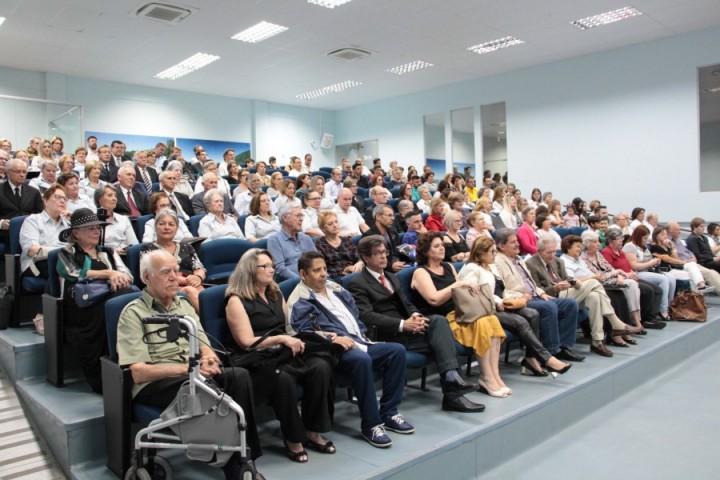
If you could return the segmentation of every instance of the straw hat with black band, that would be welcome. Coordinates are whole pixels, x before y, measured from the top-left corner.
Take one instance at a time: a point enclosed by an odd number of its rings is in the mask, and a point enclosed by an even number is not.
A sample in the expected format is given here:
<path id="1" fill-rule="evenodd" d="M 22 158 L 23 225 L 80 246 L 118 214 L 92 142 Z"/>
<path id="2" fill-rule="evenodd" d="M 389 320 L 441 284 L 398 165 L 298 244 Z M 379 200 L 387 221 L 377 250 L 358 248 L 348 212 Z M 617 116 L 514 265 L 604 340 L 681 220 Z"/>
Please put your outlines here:
<path id="1" fill-rule="evenodd" d="M 71 226 L 59 233 L 59 240 L 62 242 L 67 242 L 73 229 L 87 227 L 96 225 L 103 227 L 110 224 L 99 220 L 97 214 L 88 208 L 81 208 L 73 211 L 71 218 Z"/>

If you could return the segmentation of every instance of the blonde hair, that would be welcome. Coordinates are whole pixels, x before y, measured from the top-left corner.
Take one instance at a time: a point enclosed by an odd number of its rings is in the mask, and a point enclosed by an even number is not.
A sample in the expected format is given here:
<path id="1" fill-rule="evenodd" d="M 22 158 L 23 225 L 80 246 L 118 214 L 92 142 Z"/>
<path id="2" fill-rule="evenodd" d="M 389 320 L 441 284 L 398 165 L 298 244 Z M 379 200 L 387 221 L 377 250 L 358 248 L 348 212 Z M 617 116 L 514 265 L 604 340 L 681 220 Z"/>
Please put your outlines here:
<path id="1" fill-rule="evenodd" d="M 225 298 L 235 295 L 242 299 L 253 300 L 257 297 L 257 292 L 255 286 L 255 273 L 258 267 L 258 256 L 265 255 L 274 263 L 272 255 L 268 250 L 256 248 L 252 248 L 245 252 L 240 259 L 229 279 L 225 293 Z M 281 294 L 278 286 L 274 281 L 267 287 L 266 294 L 269 300 L 276 301 Z"/>

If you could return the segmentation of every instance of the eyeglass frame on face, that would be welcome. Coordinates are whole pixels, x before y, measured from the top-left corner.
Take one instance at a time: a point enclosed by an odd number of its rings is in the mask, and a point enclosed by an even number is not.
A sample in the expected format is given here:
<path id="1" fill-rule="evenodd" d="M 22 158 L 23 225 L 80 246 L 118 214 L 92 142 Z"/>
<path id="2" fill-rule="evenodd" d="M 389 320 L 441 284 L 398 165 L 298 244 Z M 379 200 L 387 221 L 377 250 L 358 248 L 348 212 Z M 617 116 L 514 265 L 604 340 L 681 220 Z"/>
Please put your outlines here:
<path id="1" fill-rule="evenodd" d="M 389 251 L 386 249 L 382 250 L 374 250 L 372 251 L 372 255 L 374 256 L 378 255 L 378 256 L 382 255 L 383 256 L 387 256 L 389 255 Z"/>
<path id="2" fill-rule="evenodd" d="M 83 231 L 99 231 L 103 228 L 99 225 L 90 225 L 92 226 L 77 227 L 78 230 Z"/>
<path id="3" fill-rule="evenodd" d="M 257 268 L 261 268 L 265 270 L 266 270 L 269 268 L 273 270 L 277 269 L 273 263 L 267 263 L 269 264 L 257 265 Z"/>
<path id="4" fill-rule="evenodd" d="M 9 169 L 8 172 L 15 174 L 22 175 L 26 175 L 28 174 L 28 170 L 23 170 Z"/>
<path id="5" fill-rule="evenodd" d="M 66 202 L 68 201 L 68 197 L 66 196 L 55 194 L 54 194 L 50 197 L 60 202 L 61 201 Z"/>

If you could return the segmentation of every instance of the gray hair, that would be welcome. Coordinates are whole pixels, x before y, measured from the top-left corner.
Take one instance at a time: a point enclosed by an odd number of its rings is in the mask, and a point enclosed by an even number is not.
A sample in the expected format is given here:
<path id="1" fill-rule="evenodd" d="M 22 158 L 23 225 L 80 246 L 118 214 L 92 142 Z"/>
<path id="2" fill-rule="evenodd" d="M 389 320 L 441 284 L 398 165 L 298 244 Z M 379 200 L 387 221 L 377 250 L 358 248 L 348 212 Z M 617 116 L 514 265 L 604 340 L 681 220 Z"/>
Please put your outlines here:
<path id="1" fill-rule="evenodd" d="M 127 164 L 123 163 L 121 167 L 118 170 L 118 174 L 123 173 L 126 171 L 130 171 L 134 174 L 135 173 L 134 166 L 131 164 Z"/>
<path id="2" fill-rule="evenodd" d="M 203 197 L 203 203 L 207 210 L 212 200 L 212 198 L 217 195 L 218 196 L 222 198 L 223 198 L 223 194 L 217 189 L 211 189 L 207 191 L 206 192 Z"/>
<path id="3" fill-rule="evenodd" d="M 40 168 L 41 170 L 45 170 L 47 167 L 51 167 L 55 168 L 56 171 L 57 169 L 57 165 L 55 161 L 54 161 L 47 160 L 42 162 Z"/>
<path id="4" fill-rule="evenodd" d="M 181 162 L 176 160 L 172 160 L 174 161 L 169 162 L 166 168 L 166 170 L 170 171 L 175 169 L 178 168 L 181 170 L 183 169 L 183 166 Z"/>
<path id="5" fill-rule="evenodd" d="M 19 166 L 28 167 L 27 163 L 24 160 L 16 158 L 13 158 L 8 161 L 6 165 L 6 168 L 12 170 L 16 169 Z"/>
<path id="6" fill-rule="evenodd" d="M 277 213 L 277 216 L 282 226 L 285 224 L 285 217 L 290 214 L 293 209 L 298 209 L 302 210 L 301 207 L 289 202 L 282 204 Z"/>
<path id="7" fill-rule="evenodd" d="M 618 238 L 622 238 L 624 235 L 622 231 L 620 229 L 616 228 L 608 228 L 606 232 L 605 233 L 606 243 L 612 240 L 614 240 Z"/>
<path id="8" fill-rule="evenodd" d="M 586 230 L 582 232 L 581 236 L 583 249 L 585 249 L 588 244 L 593 241 L 599 241 L 599 236 L 596 232 L 588 230 Z"/>
<path id="9" fill-rule="evenodd" d="M 398 212 L 402 214 L 404 209 L 409 208 L 414 209 L 414 205 L 412 201 L 403 199 L 398 202 Z"/>
<path id="10" fill-rule="evenodd" d="M 417 188 L 418 192 L 418 194 L 422 193 L 423 191 L 427 191 L 429 194 L 429 188 L 428 186 L 423 184 Z"/>
<path id="11" fill-rule="evenodd" d="M 537 243 L 537 247 L 538 251 L 544 251 L 552 245 L 556 247 L 552 249 L 556 251 L 558 246 L 555 237 L 550 234 L 544 234 L 538 238 Z"/>
<path id="12" fill-rule="evenodd" d="M 101 199 L 104 195 L 106 190 L 109 189 L 117 193 L 117 191 L 113 185 L 105 183 L 102 187 L 96 189 L 94 193 L 94 202 L 99 209 L 100 205 L 100 201 Z"/>
<path id="13" fill-rule="evenodd" d="M 507 244 L 512 237 L 517 235 L 515 229 L 504 228 L 497 231 L 495 238 L 496 245 L 503 245 Z"/>
<path id="14" fill-rule="evenodd" d="M 213 172 L 206 172 L 202 177 L 202 185 L 204 186 L 206 185 L 206 181 L 214 178 L 219 181 L 219 177 Z"/>
<path id="15" fill-rule="evenodd" d="M 375 218 L 379 215 L 382 214 L 385 208 L 388 208 L 392 210 L 390 206 L 386 204 L 380 204 L 382 205 L 378 205 L 373 209 L 372 214 L 373 218 Z"/>
<path id="16" fill-rule="evenodd" d="M 175 261 L 174 257 L 170 253 L 163 249 L 159 249 L 150 251 L 142 255 L 140 259 L 140 267 L 139 267 L 141 279 L 147 284 L 147 278 L 150 273 L 155 271 L 155 259 L 166 257 L 172 258 L 174 262 Z"/>
<path id="17" fill-rule="evenodd" d="M 443 218 L 443 223 L 445 227 L 449 230 L 452 223 L 454 221 L 458 219 L 462 219 L 462 216 L 459 212 L 451 210 L 447 212 L 446 212 Z"/>
<path id="18" fill-rule="evenodd" d="M 162 218 L 166 217 L 170 217 L 174 219 L 176 226 L 178 225 L 178 218 L 177 214 L 173 209 L 169 208 L 164 208 L 157 213 L 154 218 L 156 223 L 155 222 L 156 229 L 158 224 L 158 223 Z"/>
<path id="19" fill-rule="evenodd" d="M 172 174 L 171 170 L 167 169 L 159 173 L 159 180 L 163 180 L 168 176 L 166 175 Z"/>

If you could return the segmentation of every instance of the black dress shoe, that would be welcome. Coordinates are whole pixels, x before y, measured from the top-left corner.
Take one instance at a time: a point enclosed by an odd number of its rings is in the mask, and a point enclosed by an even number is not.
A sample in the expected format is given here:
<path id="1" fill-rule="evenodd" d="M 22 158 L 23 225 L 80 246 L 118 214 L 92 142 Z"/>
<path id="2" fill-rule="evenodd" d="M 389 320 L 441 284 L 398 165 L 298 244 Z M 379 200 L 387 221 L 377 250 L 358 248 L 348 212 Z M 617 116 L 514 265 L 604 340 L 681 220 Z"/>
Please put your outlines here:
<path id="1" fill-rule="evenodd" d="M 463 396 L 453 398 L 445 395 L 442 402 L 442 410 L 447 411 L 474 413 L 483 412 L 485 409 L 485 405 L 473 402 Z"/>
<path id="2" fill-rule="evenodd" d="M 557 358 L 563 360 L 575 362 L 582 362 L 585 358 L 585 357 L 574 352 L 567 347 L 562 346 L 560 351 L 553 355 Z"/>
<path id="3" fill-rule="evenodd" d="M 462 378 L 458 377 L 456 380 L 448 382 L 441 379 L 442 391 L 444 395 L 449 396 L 454 398 L 459 397 L 468 393 L 477 391 L 477 386 L 475 385 L 466 383 Z"/>
<path id="4" fill-rule="evenodd" d="M 649 320 L 647 321 L 643 321 L 642 324 L 646 329 L 656 329 L 660 330 L 665 328 L 667 324 L 663 321 L 659 320 Z"/>

